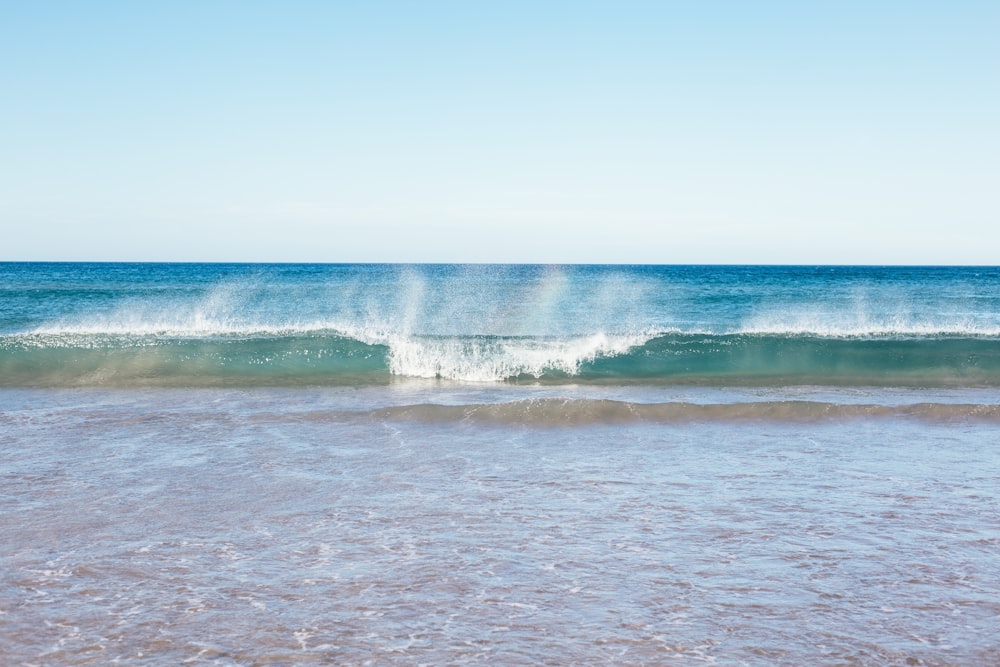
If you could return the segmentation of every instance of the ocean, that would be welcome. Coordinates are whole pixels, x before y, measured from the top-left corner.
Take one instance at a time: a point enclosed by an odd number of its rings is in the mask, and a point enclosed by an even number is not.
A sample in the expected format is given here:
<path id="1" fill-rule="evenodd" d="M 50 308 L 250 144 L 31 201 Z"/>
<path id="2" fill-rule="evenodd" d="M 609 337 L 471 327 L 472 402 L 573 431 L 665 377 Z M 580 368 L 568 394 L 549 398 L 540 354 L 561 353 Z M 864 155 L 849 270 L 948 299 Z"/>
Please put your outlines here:
<path id="1" fill-rule="evenodd" d="M 0 656 L 10 665 L 201 664 L 205 665 L 444 664 L 1000 665 L 1000 267 L 984 267 L 0 263 Z"/>

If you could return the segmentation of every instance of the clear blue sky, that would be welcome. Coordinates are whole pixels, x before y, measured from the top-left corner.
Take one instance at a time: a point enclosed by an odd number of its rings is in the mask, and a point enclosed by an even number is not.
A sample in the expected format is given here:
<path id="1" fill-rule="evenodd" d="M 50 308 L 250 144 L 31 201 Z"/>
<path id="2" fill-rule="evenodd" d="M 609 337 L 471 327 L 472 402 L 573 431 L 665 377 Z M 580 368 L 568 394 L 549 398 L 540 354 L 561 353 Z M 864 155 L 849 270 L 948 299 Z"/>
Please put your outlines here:
<path id="1" fill-rule="evenodd" d="M 713 263 L 1000 263 L 1000 1 L 737 2 L 245 2 L 0 2 L 0 260 L 465 261 Z"/>

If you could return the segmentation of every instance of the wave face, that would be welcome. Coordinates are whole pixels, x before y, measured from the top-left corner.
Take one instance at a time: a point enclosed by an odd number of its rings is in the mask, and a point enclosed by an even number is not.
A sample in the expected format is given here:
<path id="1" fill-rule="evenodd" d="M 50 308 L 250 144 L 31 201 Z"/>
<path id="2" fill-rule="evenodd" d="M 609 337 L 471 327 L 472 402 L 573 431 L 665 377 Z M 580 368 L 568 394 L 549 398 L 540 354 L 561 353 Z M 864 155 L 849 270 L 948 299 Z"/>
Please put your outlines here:
<path id="1" fill-rule="evenodd" d="M 380 384 L 407 378 L 434 378 L 459 382 L 759 385 L 1000 386 L 1000 270 L 994 268 L 525 266 L 0 264 L 0 386 L 152 385 L 165 386 Z"/>
<path id="2" fill-rule="evenodd" d="M 667 334 L 642 343 L 626 336 L 571 339 L 439 338 L 391 338 L 385 343 L 369 343 L 334 333 L 295 333 L 280 335 L 214 335 L 195 338 L 165 338 L 157 336 L 87 335 L 55 336 L 47 335 L 7 336 L 0 343 L 0 383 L 5 386 L 149 385 L 153 386 L 302 385 L 386 383 L 397 377 L 432 378 L 470 382 L 621 383 L 745 385 L 783 385 L 806 384 L 897 386 L 1000 386 L 1000 341 L 990 337 L 825 338 L 816 336 Z"/>

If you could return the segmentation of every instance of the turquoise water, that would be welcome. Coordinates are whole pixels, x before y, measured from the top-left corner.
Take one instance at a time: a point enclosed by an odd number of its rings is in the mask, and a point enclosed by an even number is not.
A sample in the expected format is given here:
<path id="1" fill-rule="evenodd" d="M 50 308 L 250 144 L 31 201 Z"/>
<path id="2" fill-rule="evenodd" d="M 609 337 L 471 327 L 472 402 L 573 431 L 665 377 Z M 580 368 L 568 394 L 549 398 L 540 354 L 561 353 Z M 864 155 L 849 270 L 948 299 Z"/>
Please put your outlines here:
<path id="1" fill-rule="evenodd" d="M 0 383 L 7 386 L 161 385 L 165 386 L 367 384 L 409 378 L 433 378 L 459 382 L 762 385 L 994 386 L 1000 383 L 1000 268 L 607 266 L 72 264 L 0 264 Z"/>

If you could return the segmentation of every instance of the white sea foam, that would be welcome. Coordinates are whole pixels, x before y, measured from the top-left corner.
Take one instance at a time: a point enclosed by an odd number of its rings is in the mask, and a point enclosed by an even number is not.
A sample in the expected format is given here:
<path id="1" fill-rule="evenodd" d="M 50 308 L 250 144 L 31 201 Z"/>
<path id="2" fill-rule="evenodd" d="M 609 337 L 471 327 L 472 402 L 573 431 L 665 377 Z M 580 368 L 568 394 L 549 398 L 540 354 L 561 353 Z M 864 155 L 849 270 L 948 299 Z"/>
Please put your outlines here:
<path id="1" fill-rule="evenodd" d="M 617 335 L 596 334 L 592 336 L 563 339 L 488 339 L 424 338 L 393 336 L 388 340 L 390 371 L 394 374 L 415 377 L 438 378 L 478 382 L 498 381 L 521 375 L 540 376 L 547 371 L 557 371 L 572 375 L 577 374 L 582 364 L 598 358 L 623 354 L 649 340 L 649 335 Z"/>
<path id="2" fill-rule="evenodd" d="M 538 377 L 548 370 L 574 375 L 579 372 L 581 365 L 599 358 L 625 354 L 660 334 L 655 332 L 640 332 L 628 334 L 597 333 L 590 336 L 534 337 L 460 336 L 429 336 L 400 331 L 377 325 L 330 327 L 339 334 L 370 345 L 380 345 L 388 348 L 387 362 L 391 373 L 400 376 L 447 379 L 474 382 L 495 382 L 522 375 Z"/>

